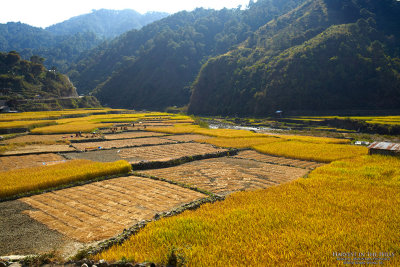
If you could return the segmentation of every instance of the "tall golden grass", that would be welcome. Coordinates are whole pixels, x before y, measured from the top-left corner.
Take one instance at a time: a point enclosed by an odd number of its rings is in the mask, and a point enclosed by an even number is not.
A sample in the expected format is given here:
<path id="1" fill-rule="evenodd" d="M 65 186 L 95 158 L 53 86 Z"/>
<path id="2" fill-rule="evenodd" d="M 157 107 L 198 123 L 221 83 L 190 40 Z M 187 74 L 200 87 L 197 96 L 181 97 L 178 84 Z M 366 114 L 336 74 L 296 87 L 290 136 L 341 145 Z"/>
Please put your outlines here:
<path id="1" fill-rule="evenodd" d="M 26 120 L 34 120 L 53 119 L 57 119 L 61 117 L 73 115 L 86 115 L 99 113 L 103 113 L 111 111 L 108 107 L 103 109 L 70 109 L 58 111 L 44 111 L 34 112 L 12 113 L 8 113 L 0 114 L 0 121 L 5 121 Z"/>
<path id="2" fill-rule="evenodd" d="M 31 131 L 32 133 L 39 134 L 51 134 L 64 133 L 87 132 L 91 132 L 97 128 L 101 128 L 113 126 L 114 123 L 135 122 L 139 120 L 143 121 L 148 120 L 163 120 L 173 122 L 181 122 L 185 121 L 189 123 L 193 121 L 190 117 L 186 116 L 178 116 L 166 113 L 154 112 L 150 112 L 148 113 L 117 114 L 104 114 L 90 115 L 81 117 L 69 118 L 63 118 L 56 121 L 57 125 L 50 126 L 37 128 Z"/>
<path id="3" fill-rule="evenodd" d="M 312 117 L 305 116 L 301 117 L 297 117 L 289 118 L 293 120 L 304 121 L 321 121 L 325 119 L 345 119 L 362 120 L 372 124 L 382 124 L 395 125 L 399 125 L 400 123 L 400 116 L 352 116 L 348 117 L 334 116 L 314 116 Z"/>
<path id="4" fill-rule="evenodd" d="M 201 128 L 200 126 L 191 124 L 187 124 L 181 123 L 183 124 L 175 124 L 174 127 L 148 127 L 146 131 L 150 131 L 159 132 L 173 134 L 199 134 L 207 136 L 220 137 L 232 138 L 237 137 L 262 137 L 260 136 L 266 137 L 263 134 L 255 133 L 245 130 L 223 129 L 211 129 Z"/>
<path id="5" fill-rule="evenodd" d="M 400 189 L 400 160 L 396 158 L 377 156 L 365 156 L 336 162 L 317 169 L 307 178 L 302 178 L 290 183 L 258 191 L 234 193 L 222 202 L 204 205 L 194 211 L 187 211 L 178 216 L 167 218 L 154 222 L 122 244 L 117 245 L 95 256 L 96 260 L 118 261 L 124 259 L 135 262 L 151 261 L 166 266 L 174 255 L 179 264 L 190 266 L 336 266 L 345 264 L 339 259 L 338 253 L 357 253 L 356 258 L 362 258 L 362 252 L 368 258 L 368 253 L 388 253 L 389 257 L 381 262 L 390 266 L 400 266 Z"/>
<path id="6" fill-rule="evenodd" d="M 49 126 L 37 128 L 31 130 L 31 133 L 38 134 L 52 134 L 73 133 L 81 132 L 88 133 L 92 132 L 95 130 L 99 128 L 107 127 L 112 126 L 112 124 L 102 123 L 93 123 L 82 121 L 80 122 L 74 122 Z"/>
<path id="7" fill-rule="evenodd" d="M 202 143 L 206 143 L 211 144 L 215 146 L 229 148 L 250 148 L 254 146 L 259 145 L 265 144 L 273 142 L 280 142 L 284 141 L 283 139 L 275 137 L 269 136 L 264 136 L 262 137 L 246 137 L 230 138 L 218 137 L 214 138 L 204 139 L 194 140 L 197 142 Z"/>
<path id="8" fill-rule="evenodd" d="M 74 160 L 65 163 L 61 163 L 56 165 L 35 167 L 2 172 L 0 172 L 0 198 L 4 198 L 32 191 L 41 190 L 69 183 L 77 181 L 81 181 L 94 179 L 100 177 L 131 172 L 131 165 L 125 161 L 120 161 L 109 163 L 94 162 L 87 160 Z"/>
<path id="9" fill-rule="evenodd" d="M 4 129 L 21 128 L 25 128 L 29 129 L 37 127 L 42 127 L 56 124 L 56 121 L 40 120 L 30 120 L 28 121 L 12 121 L 0 122 L 0 129 Z"/>
<path id="10" fill-rule="evenodd" d="M 251 147 L 255 150 L 261 153 L 272 155 L 285 157 L 304 160 L 308 160 L 327 163 L 337 160 L 348 158 L 356 157 L 368 154 L 368 149 L 365 147 L 349 145 L 339 144 L 334 144 L 314 143 L 294 141 L 288 141 L 284 142 L 275 142 L 253 146 Z"/>

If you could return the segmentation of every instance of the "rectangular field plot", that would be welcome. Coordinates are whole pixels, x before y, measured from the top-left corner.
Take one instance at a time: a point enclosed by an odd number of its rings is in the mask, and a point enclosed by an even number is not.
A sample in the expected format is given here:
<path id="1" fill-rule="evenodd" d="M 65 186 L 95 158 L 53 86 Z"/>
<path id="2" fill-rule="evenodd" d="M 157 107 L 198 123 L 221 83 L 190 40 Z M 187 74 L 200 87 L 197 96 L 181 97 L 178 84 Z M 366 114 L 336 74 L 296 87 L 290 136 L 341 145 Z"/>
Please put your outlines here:
<path id="1" fill-rule="evenodd" d="M 134 132 L 126 132 L 114 134 L 107 134 L 104 136 L 106 140 L 110 140 L 127 139 L 139 138 L 148 137 L 165 136 L 165 134 L 161 133 L 150 132 L 136 131 Z"/>
<path id="2" fill-rule="evenodd" d="M 184 134 L 180 135 L 175 135 L 165 136 L 164 138 L 171 140 L 177 141 L 180 142 L 191 142 L 196 140 L 205 139 L 211 138 L 212 137 L 202 135 L 194 134 Z"/>
<path id="3" fill-rule="evenodd" d="M 55 154 L 40 154 L 38 155 L 11 156 L 0 157 L 0 171 L 6 171 L 16 169 L 26 168 L 38 166 L 48 165 L 52 165 L 60 163 L 65 162 L 65 158 L 59 155 Z"/>
<path id="4" fill-rule="evenodd" d="M 70 159 L 85 159 L 102 162 L 111 162 L 119 160 L 126 160 L 132 164 L 144 161 L 166 161 L 187 156 L 194 156 L 222 152 L 228 150 L 221 148 L 214 148 L 213 146 L 206 144 L 184 143 L 178 144 L 170 144 L 164 145 L 148 146 L 129 148 L 106 150 L 92 151 L 80 153 L 69 153 L 64 156 Z"/>
<path id="5" fill-rule="evenodd" d="M 281 157 L 265 155 L 252 150 L 245 150 L 247 151 L 242 151 L 233 157 L 237 158 L 254 160 L 267 163 L 268 163 L 281 165 L 302 168 L 309 169 L 311 170 L 324 165 L 325 164 L 309 161 L 308 161 L 292 159 Z"/>
<path id="6" fill-rule="evenodd" d="M 249 160 L 225 157 L 224 158 L 208 159 L 189 163 L 174 167 L 155 170 L 142 171 L 141 173 L 157 177 L 184 183 L 205 190 L 221 195 L 225 195 L 235 191 L 244 190 L 260 189 L 290 181 L 303 176 L 309 171 L 305 169 L 271 164 Z"/>
<path id="7" fill-rule="evenodd" d="M 136 147 L 148 145 L 157 145 L 169 143 L 175 143 L 177 142 L 171 140 L 159 138 L 160 137 L 151 137 L 147 138 L 128 139 L 124 140 L 114 140 L 98 142 L 94 142 L 76 143 L 72 145 L 78 150 L 82 151 L 98 149 L 124 148 L 125 147 Z"/>
<path id="8" fill-rule="evenodd" d="M 6 151 L 1 155 L 21 155 L 25 154 L 46 153 L 56 153 L 69 152 L 76 151 L 75 148 L 71 147 L 68 145 L 45 145 L 40 144 L 36 145 L 29 145 L 20 147 L 16 147 L 15 149 L 7 151 Z"/>
<path id="9" fill-rule="evenodd" d="M 81 242 L 89 242 L 103 240 L 114 236 L 120 233 L 126 228 L 142 220 L 150 219 L 157 213 L 168 211 L 183 204 L 207 197 L 200 193 L 164 182 L 132 176 L 98 182 L 21 199 L 21 200 L 38 210 L 29 210 L 25 211 L 30 217 L 63 234 L 68 237 Z"/>
<path id="10" fill-rule="evenodd" d="M 68 134 L 60 135 L 62 134 L 56 134 L 54 135 L 26 135 L 2 141 L 1 143 L 7 144 L 18 143 L 36 143 L 43 142 L 41 143 L 50 142 L 64 141 L 71 140 L 87 140 L 86 136 L 91 137 L 91 135 L 89 134 L 83 134 L 82 133 L 83 137 L 76 137 L 76 135 Z"/>
<path id="11" fill-rule="evenodd" d="M 136 163 L 142 161 L 166 161 L 183 157 L 188 156 L 195 156 L 199 155 L 212 154 L 220 152 L 227 151 L 226 149 L 219 149 L 207 144 L 184 143 L 180 144 L 175 144 L 158 146 L 142 147 L 121 150 L 119 154 L 121 158 L 126 160 L 131 163 Z"/>

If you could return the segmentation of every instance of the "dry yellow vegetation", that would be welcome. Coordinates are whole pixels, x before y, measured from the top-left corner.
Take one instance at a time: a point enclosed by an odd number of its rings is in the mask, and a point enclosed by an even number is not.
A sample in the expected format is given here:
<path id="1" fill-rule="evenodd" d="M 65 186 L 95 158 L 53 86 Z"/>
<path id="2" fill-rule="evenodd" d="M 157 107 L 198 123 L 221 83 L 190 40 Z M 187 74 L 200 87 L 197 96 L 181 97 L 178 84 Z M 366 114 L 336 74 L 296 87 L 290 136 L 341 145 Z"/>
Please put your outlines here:
<path id="1" fill-rule="evenodd" d="M 20 128 L 29 128 L 27 129 L 38 127 L 42 127 L 56 124 L 56 121 L 40 120 L 30 120 L 26 121 L 12 121 L 0 122 L 0 129 Z"/>
<path id="2" fill-rule="evenodd" d="M 386 258 L 380 262 L 392 266 L 400 266 L 400 159 L 391 157 L 377 156 L 365 156 L 336 162 L 317 169 L 307 178 L 302 178 L 293 182 L 263 190 L 231 194 L 225 201 L 201 206 L 198 210 L 185 212 L 178 216 L 163 219 L 151 223 L 144 229 L 125 242 L 95 256 L 96 260 L 104 259 L 110 261 L 126 260 L 136 262 L 151 261 L 165 266 L 174 254 L 178 264 L 193 266 L 335 266 L 344 264 L 343 258 L 372 258 L 369 262 L 379 264 L 374 258 Z M 340 253 L 356 253 L 355 256 L 340 256 Z M 383 257 L 380 253 L 386 253 Z"/>
<path id="3" fill-rule="evenodd" d="M 291 120 L 306 121 L 321 121 L 325 119 L 345 119 L 362 120 L 372 124 L 380 124 L 395 125 L 399 125 L 400 123 L 400 116 L 352 116 L 348 117 L 332 116 L 325 116 L 317 117 L 319 116 L 313 117 L 304 116 L 302 117 L 298 117 L 290 118 Z"/>
<path id="4" fill-rule="evenodd" d="M 337 160 L 365 155 L 369 154 L 368 153 L 368 149 L 366 147 L 350 145 L 338 144 L 332 144 L 314 143 L 294 141 L 287 141 L 283 142 L 276 142 L 252 146 L 252 148 L 261 153 L 278 156 L 293 158 L 297 159 L 308 160 L 328 163 Z"/>
<path id="5" fill-rule="evenodd" d="M 245 130 L 223 129 L 211 129 L 201 128 L 200 126 L 191 124 L 185 124 L 175 124 L 174 127 L 149 127 L 145 130 L 150 131 L 159 132 L 173 134 L 199 134 L 207 136 L 220 137 L 232 138 L 243 137 L 265 137 L 264 134 L 255 133 Z"/>
<path id="6" fill-rule="evenodd" d="M 147 113 L 139 113 L 117 114 L 98 114 L 92 115 L 88 114 L 87 116 L 71 118 L 62 118 L 55 121 L 56 125 L 45 127 L 36 128 L 30 132 L 37 134 L 51 134 L 66 133 L 87 132 L 91 132 L 99 128 L 111 127 L 115 123 L 121 123 L 141 121 L 152 120 L 163 120 L 173 122 L 186 122 L 190 123 L 194 121 L 188 116 L 174 115 L 166 113 L 154 112 Z"/>
<path id="7" fill-rule="evenodd" d="M 0 172 L 0 198 L 3 198 L 12 196 L 27 192 L 49 188 L 77 181 L 89 180 L 101 177 L 123 173 L 128 173 L 131 169 L 131 165 L 125 161 L 120 161 L 109 163 L 94 162 L 87 160 L 75 160 L 64 163 L 61 163 L 56 165 L 36 167 Z"/>
<path id="8" fill-rule="evenodd" d="M 351 143 L 351 141 L 347 139 L 343 139 L 324 137 L 307 136 L 297 135 L 286 135 L 272 134 L 272 136 L 279 137 L 286 140 L 291 141 L 297 141 L 313 143 L 332 144 L 347 144 Z"/>
<path id="9" fill-rule="evenodd" d="M 89 133 L 95 131 L 96 129 L 105 127 L 112 126 L 112 124 L 100 123 L 93 123 L 82 121 L 80 122 L 74 122 L 49 126 L 37 128 L 31 130 L 31 133 L 38 134 L 51 134 L 72 133 L 80 132 Z"/>
<path id="10" fill-rule="evenodd" d="M 8 113 L 0 114 L 0 122 L 6 121 L 25 120 L 34 120 L 53 119 L 57 119 L 64 116 L 79 115 L 85 115 L 101 113 L 105 113 L 111 111 L 108 107 L 103 109 L 70 109 L 58 111 L 42 111 L 34 112 L 12 113 Z"/>
<path id="11" fill-rule="evenodd" d="M 268 136 L 264 136 L 262 137 L 250 137 L 228 138 L 218 137 L 214 138 L 204 139 L 195 140 L 196 142 L 203 143 L 208 143 L 214 145 L 214 146 L 230 148 L 251 148 L 252 146 L 282 141 L 282 139 L 275 137 Z"/>

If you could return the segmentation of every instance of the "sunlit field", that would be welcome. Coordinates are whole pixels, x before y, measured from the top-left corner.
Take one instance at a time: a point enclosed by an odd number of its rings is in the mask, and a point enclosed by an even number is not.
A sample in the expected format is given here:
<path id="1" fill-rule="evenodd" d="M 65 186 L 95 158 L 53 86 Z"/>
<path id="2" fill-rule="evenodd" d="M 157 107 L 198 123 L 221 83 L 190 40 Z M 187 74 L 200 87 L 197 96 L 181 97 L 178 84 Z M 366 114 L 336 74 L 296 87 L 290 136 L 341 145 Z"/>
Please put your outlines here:
<path id="1" fill-rule="evenodd" d="M 112 126 L 112 124 L 100 123 L 93 123 L 85 121 L 82 121 L 78 122 L 74 122 L 68 123 L 49 126 L 37 128 L 31 130 L 31 133 L 36 134 L 52 134 L 71 133 L 75 133 L 79 132 L 88 133 L 95 131 L 100 128 L 104 128 L 107 127 Z"/>
<path id="2" fill-rule="evenodd" d="M 365 155 L 369 154 L 367 147 L 349 145 L 337 144 L 309 143 L 305 142 L 293 141 L 288 141 L 286 142 L 276 142 L 265 144 L 258 145 L 251 147 L 255 150 L 261 153 L 266 154 L 285 157 L 293 158 L 297 159 L 308 160 L 328 163 L 337 160 Z"/>
<path id="3" fill-rule="evenodd" d="M 322 121 L 326 119 L 345 119 L 360 120 L 368 122 L 366 123 L 377 124 L 398 125 L 400 125 L 400 116 L 350 116 L 346 117 L 338 116 L 302 116 L 298 117 L 294 117 L 290 118 L 291 120 L 306 121 Z"/>
<path id="4" fill-rule="evenodd" d="M 170 123 L 193 123 L 192 117 L 159 112 L 137 113 L 131 113 L 133 111 L 104 109 L 94 110 L 71 110 L 59 111 L 33 112 L 6 114 L 0 114 L 0 129 L 25 128 L 31 129 L 30 132 L 36 134 L 54 134 L 67 133 L 86 132 L 84 133 L 92 132 L 100 128 L 110 127 L 117 123 L 134 123 L 140 121 L 152 121 L 150 120 L 164 121 Z M 127 113 L 118 113 L 118 111 L 122 111 Z"/>
<path id="5" fill-rule="evenodd" d="M 281 142 L 285 140 L 277 137 L 264 136 L 262 137 L 242 137 L 230 138 L 218 137 L 206 139 L 202 139 L 196 140 L 196 142 L 203 143 L 208 143 L 214 145 L 214 146 L 230 148 L 251 148 L 252 146 L 265 144 L 273 142 Z"/>
<path id="6" fill-rule="evenodd" d="M 251 148 L 261 153 L 266 154 L 304 160 L 308 160 L 328 163 L 336 160 L 360 156 L 368 154 L 368 149 L 364 147 L 342 144 L 340 144 L 340 139 L 335 140 L 330 138 L 319 138 L 302 136 L 297 136 L 294 138 L 288 138 L 281 136 L 280 138 L 272 136 L 268 136 L 266 137 L 229 138 L 213 138 L 201 140 L 197 140 L 197 142 L 206 143 L 221 147 L 244 148 Z"/>
<path id="7" fill-rule="evenodd" d="M 334 253 L 354 252 L 359 253 L 376 252 L 396 253 L 387 263 L 397 267 L 400 263 L 399 253 L 400 249 L 400 200 L 399 196 L 400 182 L 400 162 L 398 158 L 379 156 L 365 156 L 352 159 L 338 161 L 317 169 L 307 177 L 287 184 L 253 192 L 245 192 L 235 193 L 222 202 L 204 205 L 196 211 L 187 211 L 178 216 L 164 219 L 150 224 L 143 230 L 121 245 L 117 245 L 95 257 L 96 260 L 118 261 L 123 259 L 136 262 L 151 261 L 160 264 L 166 264 L 175 257 L 178 262 L 190 266 L 271 266 L 282 265 L 315 266 L 338 265 L 343 264 Z"/>
<path id="8" fill-rule="evenodd" d="M 304 178 L 262 190 L 233 193 L 224 201 L 203 205 L 197 210 L 186 211 L 182 214 L 150 223 L 145 228 L 125 242 L 95 256 L 94 260 L 143 262 L 147 261 L 163 265 L 176 263 L 188 266 L 277 266 L 281 265 L 316 266 L 332 266 L 344 264 L 335 254 L 348 252 L 361 253 L 376 252 L 396 253 L 386 263 L 392 266 L 400 265 L 400 177 L 400 157 L 369 156 L 367 147 L 351 145 L 349 139 L 342 139 L 273 133 L 263 134 L 244 130 L 222 129 L 208 129 L 195 124 L 192 117 L 158 112 L 136 113 L 125 111 L 122 115 L 107 109 L 98 112 L 78 113 L 77 117 L 66 117 L 61 114 L 37 113 L 32 117 L 19 113 L 20 120 L 8 120 L 0 115 L 0 124 L 6 124 L 10 127 L 18 127 L 23 123 L 44 123 L 51 118 L 52 125 L 34 125 L 30 131 L 34 134 L 59 134 L 96 131 L 102 128 L 114 127 L 119 124 L 141 122 L 148 125 L 163 125 L 167 127 L 139 127 L 143 130 L 172 134 L 197 134 L 206 136 L 197 142 L 228 148 L 251 149 L 264 154 L 302 160 L 315 161 L 329 164 L 314 170 Z M 38 191 L 80 181 L 93 180 L 102 177 L 127 173 L 132 169 L 128 162 L 98 163 L 86 160 L 74 160 L 49 166 L 44 166 L 0 172 L 0 198 L 7 198 L 30 192 Z M 0 150 L 9 150 L 28 144 L 29 138 L 26 143 L 4 143 Z M 381 120 L 395 122 L 397 117 L 389 117 Z M 55 144 L 60 141 L 45 140 L 40 143 L 51 142 Z"/>
<path id="9" fill-rule="evenodd" d="M 203 128 L 197 125 L 189 124 L 179 124 L 172 127 L 149 127 L 145 130 L 150 131 L 159 132 L 171 134 L 199 134 L 207 136 L 220 137 L 256 137 L 265 136 L 264 134 L 260 134 L 251 132 L 246 130 L 220 129 L 209 129 Z"/>
<path id="10" fill-rule="evenodd" d="M 29 128 L 42 127 L 56 124 L 56 121 L 40 120 L 30 120 L 26 121 L 6 121 L 0 122 L 0 129 L 17 128 Z"/>
<path id="11" fill-rule="evenodd" d="M 64 163 L 61 163 L 56 165 L 36 167 L 0 172 L 0 198 L 8 197 L 31 191 L 41 190 L 77 181 L 89 180 L 101 177 L 118 174 L 127 173 L 131 170 L 131 165 L 125 161 L 120 161 L 109 163 L 94 162 L 87 160 L 75 160 Z"/>
<path id="12" fill-rule="evenodd" d="M 66 116 L 81 115 L 85 115 L 102 113 L 106 113 L 112 110 L 105 108 L 106 109 L 79 109 L 73 110 L 51 111 L 28 112 L 18 113 L 6 113 L 0 114 L 0 121 L 5 121 L 26 120 L 36 120 L 51 119 L 49 120 L 58 119 Z"/>

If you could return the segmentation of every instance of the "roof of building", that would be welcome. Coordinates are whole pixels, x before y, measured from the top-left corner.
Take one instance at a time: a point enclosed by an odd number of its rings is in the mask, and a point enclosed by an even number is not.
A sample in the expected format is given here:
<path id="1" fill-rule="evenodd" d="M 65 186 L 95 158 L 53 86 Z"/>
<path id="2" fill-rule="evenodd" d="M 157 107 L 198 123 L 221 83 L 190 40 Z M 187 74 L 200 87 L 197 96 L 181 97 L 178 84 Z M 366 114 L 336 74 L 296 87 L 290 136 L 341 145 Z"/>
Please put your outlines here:
<path id="1" fill-rule="evenodd" d="M 371 149 L 386 150 L 400 152 L 400 145 L 399 143 L 383 142 L 374 142 L 367 148 Z"/>

